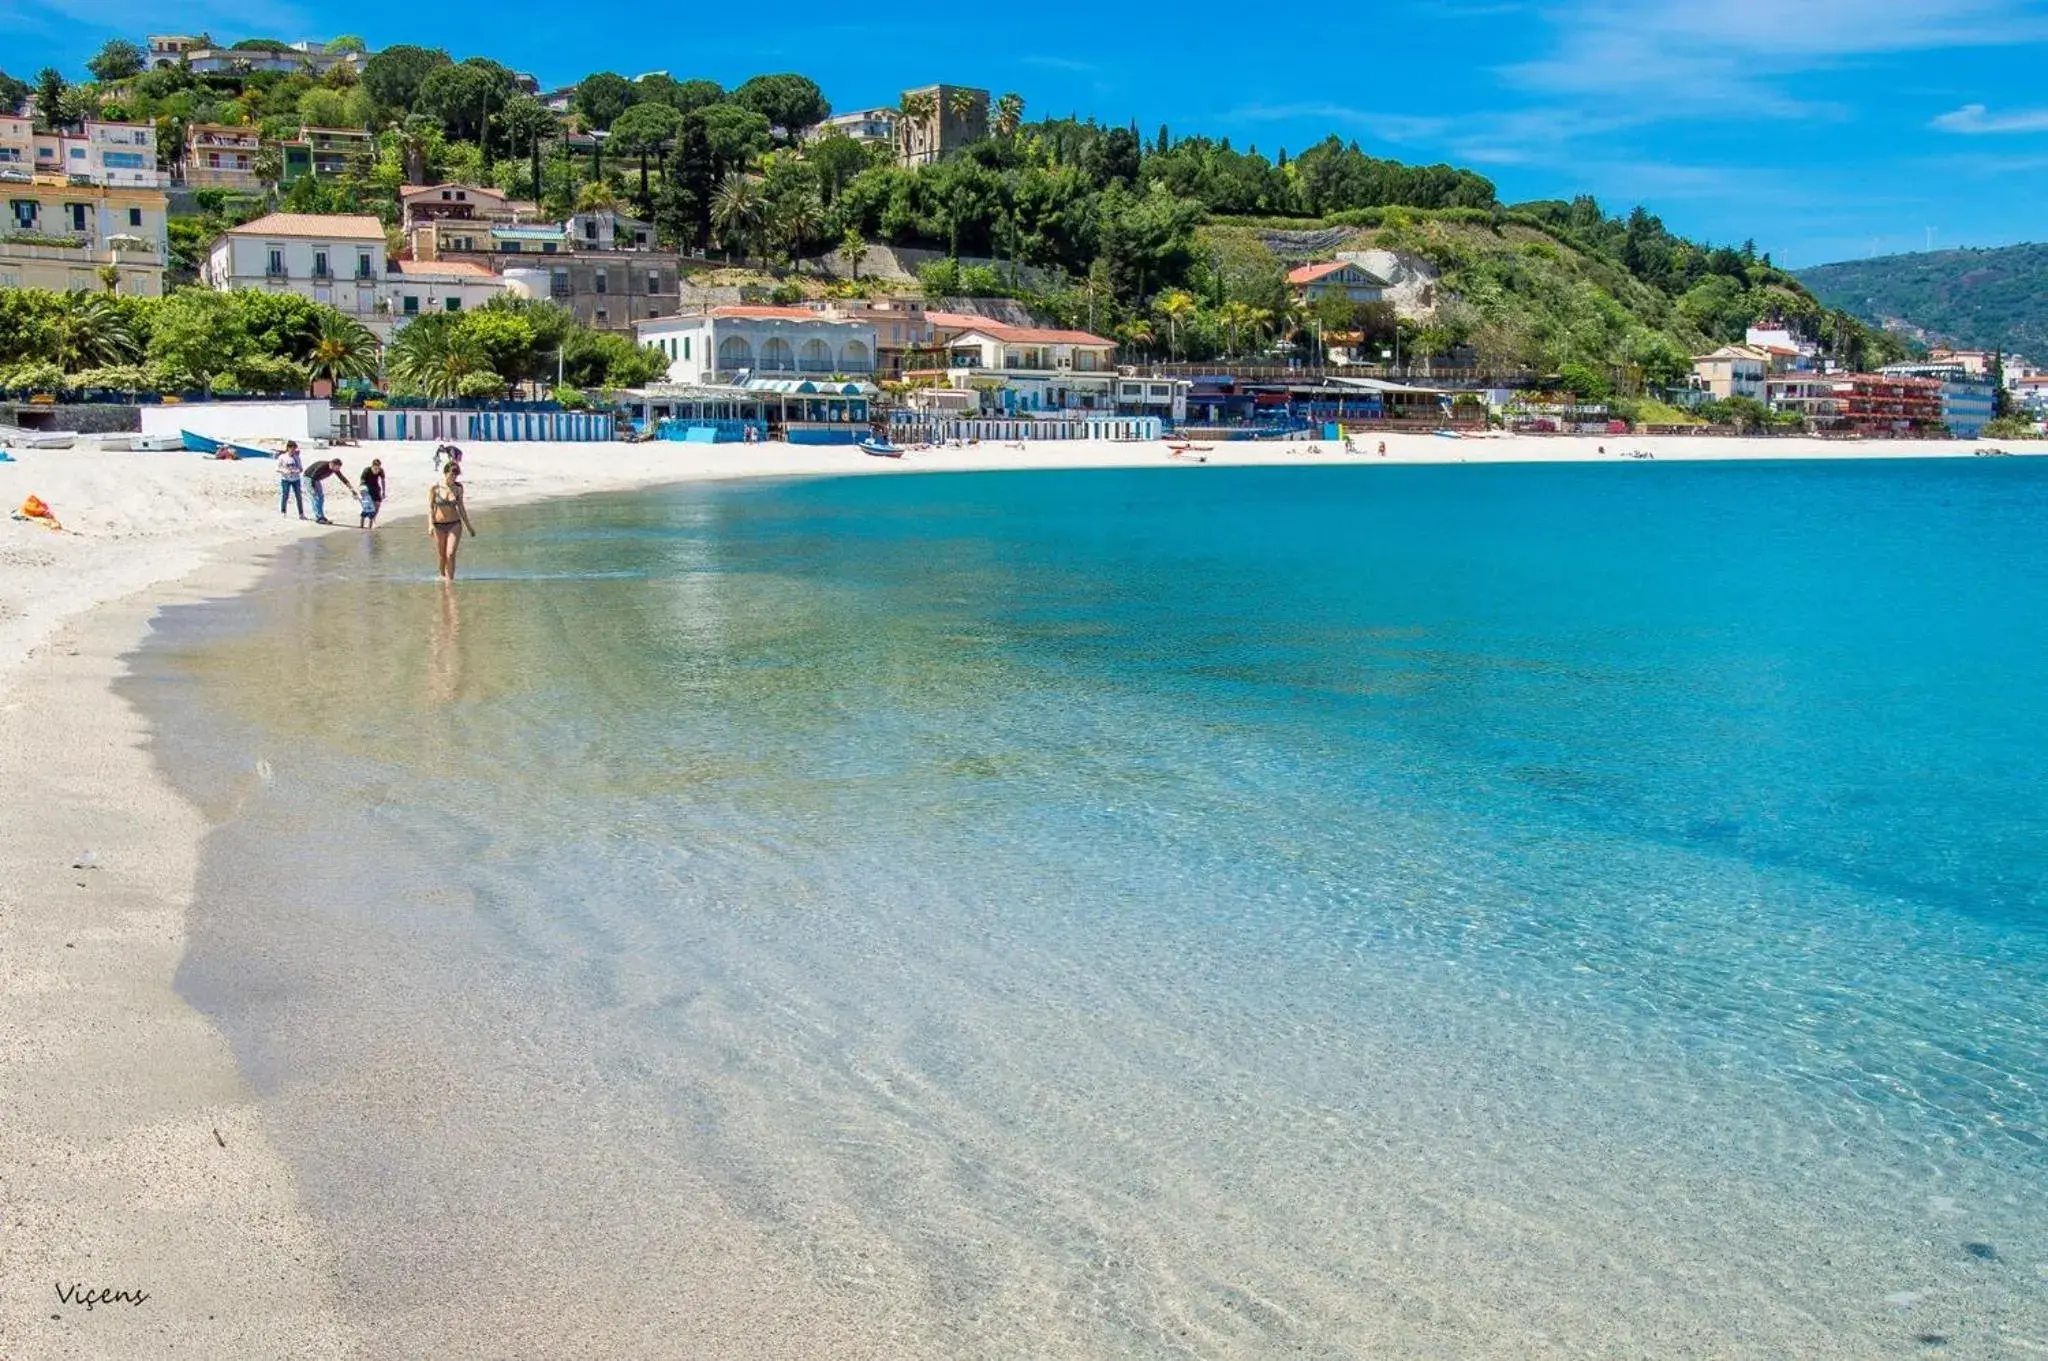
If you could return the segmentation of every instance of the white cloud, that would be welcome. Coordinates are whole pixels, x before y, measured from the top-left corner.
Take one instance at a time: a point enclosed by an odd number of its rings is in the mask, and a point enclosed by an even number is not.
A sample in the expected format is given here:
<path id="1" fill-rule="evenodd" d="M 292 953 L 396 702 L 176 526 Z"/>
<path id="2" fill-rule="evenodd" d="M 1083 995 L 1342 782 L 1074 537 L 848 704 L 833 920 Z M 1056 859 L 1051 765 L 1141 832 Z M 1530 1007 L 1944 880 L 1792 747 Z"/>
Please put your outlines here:
<path id="1" fill-rule="evenodd" d="M 1776 0 L 1727 0 L 1708 6 L 1685 0 L 1598 0 L 1590 5 L 1548 12 L 1557 36 L 1555 49 L 1536 60 L 1503 68 L 1505 77 L 1526 89 L 1569 97 L 1642 100 L 1661 116 L 1688 116 L 1712 111 L 1784 118 L 1826 116 L 1834 111 L 1785 92 L 1783 78 L 1879 56 L 1919 51 L 2014 44 L 2048 38 L 2048 21 L 2038 0 L 1807 0 L 1793 7 Z"/>
<path id="2" fill-rule="evenodd" d="M 1990 114 L 1984 104 L 1970 104 L 1933 118 L 1931 126 L 1943 131 L 1968 135 L 2048 132 L 2048 109 L 2019 110 L 1997 115 Z"/>

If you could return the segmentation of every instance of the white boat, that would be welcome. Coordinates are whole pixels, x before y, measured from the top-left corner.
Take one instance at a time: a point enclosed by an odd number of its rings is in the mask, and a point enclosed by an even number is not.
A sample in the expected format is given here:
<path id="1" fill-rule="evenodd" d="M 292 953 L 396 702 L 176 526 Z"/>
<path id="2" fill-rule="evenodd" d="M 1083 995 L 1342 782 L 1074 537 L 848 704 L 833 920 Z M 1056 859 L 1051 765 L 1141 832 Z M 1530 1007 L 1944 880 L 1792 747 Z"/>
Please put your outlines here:
<path id="1" fill-rule="evenodd" d="M 73 447 L 78 438 L 77 432 L 65 431 L 36 431 L 9 428 L 0 430 L 0 445 L 17 449 L 68 449 Z"/>

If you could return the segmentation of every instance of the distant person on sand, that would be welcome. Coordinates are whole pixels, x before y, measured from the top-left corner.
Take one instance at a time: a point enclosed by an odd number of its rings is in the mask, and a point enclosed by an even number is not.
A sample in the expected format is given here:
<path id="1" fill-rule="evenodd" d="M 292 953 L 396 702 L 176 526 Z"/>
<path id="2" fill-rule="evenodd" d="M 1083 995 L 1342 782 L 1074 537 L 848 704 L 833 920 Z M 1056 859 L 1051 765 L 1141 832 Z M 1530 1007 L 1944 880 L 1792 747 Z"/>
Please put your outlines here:
<path id="1" fill-rule="evenodd" d="M 460 541 L 464 530 L 474 537 L 476 532 L 468 516 L 459 463 L 451 460 L 443 469 L 441 479 L 429 489 L 430 533 L 435 542 L 439 574 L 444 581 L 454 580 Z"/>
<path id="2" fill-rule="evenodd" d="M 291 501 L 297 500 L 299 518 L 306 519 L 302 485 L 303 467 L 298 447 L 295 442 L 288 441 L 283 452 L 276 458 L 276 467 L 280 482 L 280 515 L 286 514 Z"/>
<path id="3" fill-rule="evenodd" d="M 450 464 L 459 465 L 463 456 L 462 452 L 458 446 L 451 443 L 437 446 L 434 455 L 434 470 L 438 475 Z"/>
<path id="4" fill-rule="evenodd" d="M 332 524 L 325 514 L 325 493 L 324 482 L 330 477 L 335 478 L 354 495 L 356 490 L 344 473 L 340 459 L 327 459 L 315 463 L 306 469 L 305 475 L 310 485 L 314 521 L 320 524 Z"/>

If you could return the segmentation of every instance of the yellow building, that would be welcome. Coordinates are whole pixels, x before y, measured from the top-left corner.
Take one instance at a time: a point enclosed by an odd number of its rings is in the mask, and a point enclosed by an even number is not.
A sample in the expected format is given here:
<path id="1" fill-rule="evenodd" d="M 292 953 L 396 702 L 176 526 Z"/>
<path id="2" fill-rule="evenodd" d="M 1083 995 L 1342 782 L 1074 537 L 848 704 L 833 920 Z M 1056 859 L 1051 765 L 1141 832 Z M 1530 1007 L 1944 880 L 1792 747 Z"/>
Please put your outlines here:
<path id="1" fill-rule="evenodd" d="M 79 184 L 57 176 L 37 175 L 30 178 L 0 177 L 0 201 L 4 201 L 4 217 L 0 217 L 0 286 L 106 292 L 109 278 L 102 271 L 113 269 L 116 292 L 137 296 L 162 296 L 168 249 L 166 196 L 157 190 Z"/>

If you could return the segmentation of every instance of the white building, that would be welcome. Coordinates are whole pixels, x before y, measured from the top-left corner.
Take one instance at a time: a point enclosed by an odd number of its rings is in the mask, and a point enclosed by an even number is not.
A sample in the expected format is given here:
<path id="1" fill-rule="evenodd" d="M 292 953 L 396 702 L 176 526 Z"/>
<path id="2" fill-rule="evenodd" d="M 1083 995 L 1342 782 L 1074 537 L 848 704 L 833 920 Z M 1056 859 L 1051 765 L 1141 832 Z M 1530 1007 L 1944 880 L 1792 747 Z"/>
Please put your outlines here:
<path id="1" fill-rule="evenodd" d="M 654 226 L 651 222 L 633 217 L 614 208 L 602 208 L 573 213 L 564 225 L 570 243 L 575 250 L 649 250 L 655 246 Z"/>
<path id="2" fill-rule="evenodd" d="M 1793 333 L 1782 321 L 1749 326 L 1744 341 L 1749 346 L 1763 349 L 1772 355 L 1772 372 L 1809 372 L 1819 369 L 1818 348 L 1813 342 Z"/>
<path id="3" fill-rule="evenodd" d="M 1115 342 L 1086 332 L 1014 326 L 983 319 L 958 332 L 947 341 L 949 379 L 953 387 L 983 389 L 1005 414 L 1068 410 L 1112 410 L 1115 406 L 1117 372 L 1114 363 Z"/>
<path id="4" fill-rule="evenodd" d="M 1759 347 L 1741 345 L 1724 345 L 1709 354 L 1693 357 L 1694 387 L 1719 400 L 1740 397 L 1763 401 L 1766 395 L 1765 384 L 1772 367 L 1772 353 Z"/>
<path id="5" fill-rule="evenodd" d="M 400 260 L 389 261 L 389 274 L 383 294 L 386 312 L 394 326 L 402 326 L 407 319 L 436 312 L 459 312 L 478 308 L 506 291 L 506 281 L 479 264 L 456 261 Z"/>
<path id="6" fill-rule="evenodd" d="M 876 343 L 874 325 L 859 320 L 831 317 L 800 307 L 734 305 L 710 308 L 708 312 L 639 321 L 634 328 L 640 343 L 658 350 L 669 360 L 667 382 L 683 384 L 726 384 L 748 377 L 779 375 L 841 376 L 864 379 L 874 372 Z"/>
<path id="7" fill-rule="evenodd" d="M 885 107 L 834 115 L 812 129 L 807 140 L 816 141 L 835 134 L 843 135 L 865 145 L 894 146 L 897 110 Z"/>
<path id="8" fill-rule="evenodd" d="M 378 305 L 386 296 L 386 237 L 382 222 L 370 216 L 274 213 L 225 232 L 214 244 L 201 274 L 202 282 L 218 291 L 245 288 L 292 293 L 333 306 L 387 337 L 393 322 Z"/>
<path id="9" fill-rule="evenodd" d="M 91 120 L 75 128 L 52 131 L 35 131 L 29 117 L 0 113 L 0 171 L 16 171 L 62 177 L 73 182 L 120 188 L 159 188 L 163 178 L 158 168 L 156 131 L 153 125 Z"/>

